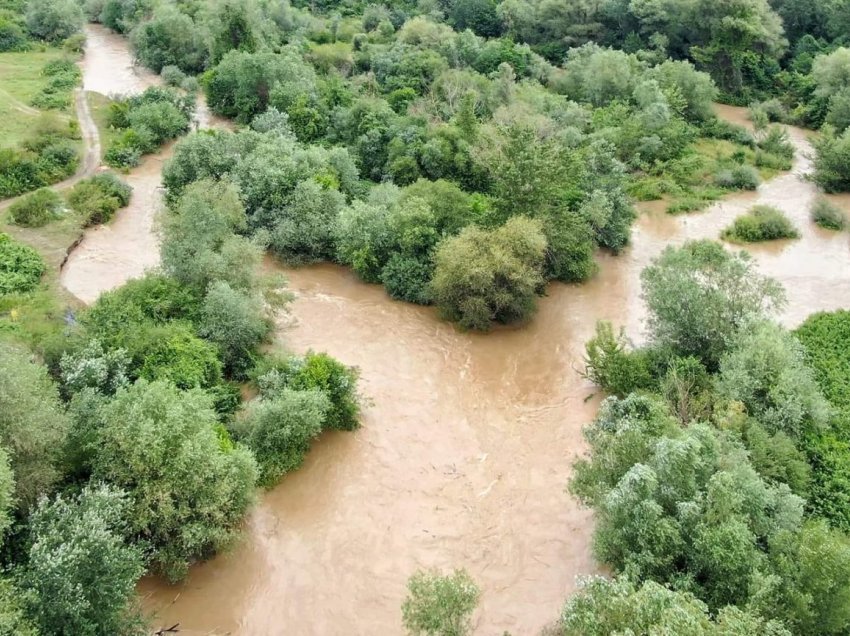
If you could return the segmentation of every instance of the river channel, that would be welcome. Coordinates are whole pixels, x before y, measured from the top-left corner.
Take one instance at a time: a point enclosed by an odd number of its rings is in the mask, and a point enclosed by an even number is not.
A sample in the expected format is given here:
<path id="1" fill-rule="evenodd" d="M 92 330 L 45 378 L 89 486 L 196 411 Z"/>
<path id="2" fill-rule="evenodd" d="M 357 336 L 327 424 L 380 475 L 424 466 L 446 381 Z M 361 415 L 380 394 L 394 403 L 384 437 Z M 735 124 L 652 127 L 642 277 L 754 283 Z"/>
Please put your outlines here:
<path id="1" fill-rule="evenodd" d="M 814 311 L 850 306 L 850 264 L 847 235 L 820 230 L 807 219 L 816 189 L 802 177 L 809 170 L 807 131 L 788 129 L 797 152 L 794 169 L 762 185 L 756 193 L 731 196 L 700 213 L 674 217 L 655 204 L 646 205 L 634 229 L 631 247 L 618 257 L 599 255 L 600 273 L 584 286 L 552 284 L 531 324 L 480 335 L 459 332 L 429 309 L 392 301 L 380 287 L 363 284 L 344 268 L 328 265 L 285 271 L 296 297 L 290 315 L 281 318 L 277 345 L 296 351 L 323 350 L 360 369 L 368 403 L 359 432 L 326 434 L 315 443 L 304 467 L 262 496 L 247 522 L 243 539 L 229 552 L 193 568 L 186 581 L 173 587 L 151 577 L 140 584 L 141 597 L 157 628 L 180 623 L 181 634 L 305 635 L 310 634 L 401 634 L 400 608 L 408 576 L 419 567 L 466 568 L 482 587 L 476 634 L 532 634 L 556 618 L 565 598 L 575 589 L 577 576 L 599 571 L 590 554 L 592 515 L 564 492 L 572 461 L 585 450 L 580 429 L 592 419 L 599 403 L 593 388 L 581 375 L 583 346 L 600 318 L 622 325 L 639 342 L 644 311 L 639 292 L 639 272 L 666 246 L 694 238 L 715 238 L 732 219 L 758 201 L 782 208 L 799 228 L 802 238 L 749 249 L 762 271 L 784 283 L 790 300 L 781 320 L 792 327 Z M 160 169 L 169 151 L 150 157 L 127 178 L 134 187 L 133 203 L 105 227 L 90 230 L 63 270 L 62 283 L 85 303 L 158 263 L 154 220 L 161 206 Z M 106 94 L 138 92 L 157 80 L 133 66 L 124 38 L 89 26 L 84 88 Z M 719 107 L 722 117 L 741 120 L 742 109 Z"/>

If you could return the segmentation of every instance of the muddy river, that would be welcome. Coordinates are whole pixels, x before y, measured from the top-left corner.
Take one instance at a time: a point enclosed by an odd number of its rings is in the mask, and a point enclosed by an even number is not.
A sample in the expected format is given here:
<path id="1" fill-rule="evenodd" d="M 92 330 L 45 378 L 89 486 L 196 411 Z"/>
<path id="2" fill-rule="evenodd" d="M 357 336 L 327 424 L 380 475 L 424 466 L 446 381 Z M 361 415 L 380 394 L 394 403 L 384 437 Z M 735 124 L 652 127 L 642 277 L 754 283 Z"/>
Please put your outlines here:
<path id="1" fill-rule="evenodd" d="M 659 206 L 647 205 L 633 232 L 633 246 L 619 257 L 600 256 L 600 273 L 584 286 L 552 285 L 531 325 L 482 335 L 459 333 L 428 309 L 391 301 L 379 287 L 361 284 L 345 269 L 327 265 L 286 272 L 297 297 L 290 317 L 280 320 L 280 344 L 293 350 L 322 349 L 361 369 L 363 391 L 369 400 L 359 432 L 325 434 L 315 445 L 304 467 L 262 497 L 247 522 L 243 539 L 232 551 L 194 568 L 185 583 L 172 587 L 152 578 L 141 582 L 140 592 L 157 628 L 180 623 L 181 634 L 401 634 L 400 609 L 408 576 L 419 567 L 465 567 L 483 588 L 476 633 L 530 635 L 554 619 L 578 576 L 598 571 L 589 553 L 593 517 L 564 492 L 572 460 L 584 451 L 580 428 L 592 419 L 599 401 L 580 374 L 583 346 L 599 318 L 626 325 L 637 341 L 644 311 L 639 296 L 639 271 L 667 245 L 702 237 L 715 238 L 735 216 L 757 201 L 779 206 L 795 221 L 803 238 L 750 249 L 762 270 L 784 282 L 791 302 L 782 320 L 792 326 L 814 311 L 850 305 L 850 264 L 847 235 L 820 231 L 808 221 L 808 210 L 816 192 L 801 176 L 808 168 L 806 132 L 790 129 L 798 153 L 793 171 L 764 184 L 756 193 L 731 197 L 701 213 L 671 218 Z M 63 270 L 63 283 L 86 302 L 158 263 L 154 218 L 160 206 L 159 171 L 165 154 L 150 158 L 130 175 L 135 200 L 110 226 L 91 230 Z M 139 91 L 156 79 L 134 71 L 123 39 L 91 27 L 85 69 L 86 88 L 106 93 Z M 741 119 L 741 110 L 721 107 L 723 117 Z"/>

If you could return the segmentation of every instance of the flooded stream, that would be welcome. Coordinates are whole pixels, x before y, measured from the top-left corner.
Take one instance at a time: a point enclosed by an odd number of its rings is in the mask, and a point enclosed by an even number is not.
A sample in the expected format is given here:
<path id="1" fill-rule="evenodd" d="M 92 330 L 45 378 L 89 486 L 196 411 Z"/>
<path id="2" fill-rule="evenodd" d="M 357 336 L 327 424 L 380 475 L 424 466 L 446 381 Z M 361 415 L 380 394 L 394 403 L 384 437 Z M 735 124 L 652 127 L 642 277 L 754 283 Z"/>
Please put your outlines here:
<path id="1" fill-rule="evenodd" d="M 573 459 L 584 451 L 580 428 L 593 418 L 599 399 L 588 399 L 594 389 L 579 374 L 584 344 L 601 318 L 626 326 L 637 340 L 644 310 L 639 297 L 639 271 L 666 246 L 692 238 L 715 238 L 735 216 L 757 201 L 782 207 L 796 223 L 803 238 L 750 249 L 762 271 L 778 278 L 788 288 L 789 308 L 782 320 L 792 326 L 814 311 L 850 305 L 850 264 L 847 235 L 820 231 L 807 220 L 815 189 L 799 176 L 808 169 L 806 132 L 790 129 L 798 154 L 793 171 L 763 185 L 757 193 L 730 197 L 701 213 L 673 218 L 649 205 L 635 226 L 632 247 L 619 257 L 600 256 L 600 273 L 584 286 L 552 285 L 534 320 L 527 326 L 480 335 L 460 333 L 429 309 L 391 301 L 380 287 L 361 284 L 349 271 L 328 264 L 286 272 L 296 297 L 291 318 L 281 319 L 280 343 L 296 351 L 319 348 L 361 369 L 363 392 L 370 399 L 359 432 L 325 434 L 314 446 L 304 467 L 262 497 L 247 522 L 243 539 L 232 551 L 194 568 L 185 583 L 172 587 L 151 578 L 140 583 L 140 594 L 157 627 L 179 623 L 182 634 L 306 635 L 311 634 L 401 634 L 401 607 L 407 577 L 419 567 L 465 567 L 483 588 L 476 634 L 532 634 L 557 617 L 564 600 L 575 588 L 575 576 L 597 571 L 589 552 L 593 517 L 564 492 Z M 135 202 L 108 227 L 90 232 L 63 272 L 64 285 L 86 302 L 158 262 L 157 243 L 151 230 L 159 201 L 160 154 L 131 173 Z M 123 40 L 97 29 L 89 40 L 86 86 L 104 92 L 141 90 L 150 80 L 122 72 L 129 57 Z M 723 117 L 741 117 L 740 109 L 723 109 Z"/>

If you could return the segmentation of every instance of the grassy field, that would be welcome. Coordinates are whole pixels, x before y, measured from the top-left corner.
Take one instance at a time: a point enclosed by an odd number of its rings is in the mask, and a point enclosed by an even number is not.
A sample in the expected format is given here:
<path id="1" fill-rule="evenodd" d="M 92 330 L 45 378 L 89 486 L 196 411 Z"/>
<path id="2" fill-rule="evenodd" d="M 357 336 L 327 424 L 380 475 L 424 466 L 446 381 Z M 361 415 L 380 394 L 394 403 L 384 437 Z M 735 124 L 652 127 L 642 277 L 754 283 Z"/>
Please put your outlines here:
<path id="1" fill-rule="evenodd" d="M 92 117 L 98 129 L 99 133 L 102 152 L 105 152 L 111 145 L 115 138 L 119 135 L 118 131 L 108 125 L 108 121 L 109 105 L 113 102 L 109 98 L 99 93 L 87 91 L 86 94 L 91 111 Z"/>
<path id="2" fill-rule="evenodd" d="M 5 147 L 16 146 L 29 135 L 34 123 L 42 112 L 30 105 L 31 100 L 48 82 L 41 72 L 46 63 L 63 57 L 63 53 L 60 49 L 52 48 L 44 51 L 31 51 L 0 54 L 0 146 Z M 67 118 L 71 118 L 72 110 L 63 114 Z"/>

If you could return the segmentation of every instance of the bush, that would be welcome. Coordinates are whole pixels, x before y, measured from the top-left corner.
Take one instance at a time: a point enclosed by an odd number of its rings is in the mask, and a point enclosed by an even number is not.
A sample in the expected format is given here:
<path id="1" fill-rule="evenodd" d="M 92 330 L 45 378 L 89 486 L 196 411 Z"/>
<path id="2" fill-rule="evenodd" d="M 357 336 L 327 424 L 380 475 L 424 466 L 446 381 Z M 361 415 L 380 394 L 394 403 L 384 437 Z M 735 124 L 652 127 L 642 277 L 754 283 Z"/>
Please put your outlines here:
<path id="1" fill-rule="evenodd" d="M 20 25 L 4 16 L 0 15 L 0 52 L 8 52 L 23 51 L 30 45 L 26 34 Z"/>
<path id="2" fill-rule="evenodd" d="M 816 184 L 828 193 L 845 192 L 850 190 L 850 128 L 840 135 L 836 135 L 833 130 L 826 128 L 821 136 L 812 140 L 815 151 L 813 162 L 814 172 L 812 178 Z"/>
<path id="3" fill-rule="evenodd" d="M 35 288 L 47 268 L 42 258 L 34 249 L 14 241 L 8 234 L 0 233 L 0 295 L 27 292 Z"/>
<path id="4" fill-rule="evenodd" d="M 637 390 L 650 388 L 653 384 L 649 361 L 645 352 L 641 350 L 628 351 L 625 333 L 622 328 L 616 337 L 611 322 L 601 321 L 597 322 L 595 337 L 586 343 L 585 376 L 595 384 L 610 394 L 623 397 Z"/>
<path id="5" fill-rule="evenodd" d="M 410 634 L 417 636 L 466 636 L 472 632 L 471 616 L 477 605 L 480 594 L 479 588 L 464 570 L 455 570 L 452 575 L 444 576 L 435 571 L 418 571 L 408 580 L 408 595 L 402 605 L 403 624 Z"/>
<path id="6" fill-rule="evenodd" d="M 254 453 L 259 467 L 259 483 L 266 487 L 273 487 L 284 474 L 300 467 L 313 439 L 320 433 L 331 404 L 325 394 L 317 390 L 302 391 L 285 388 L 275 393 L 272 399 L 262 398 L 254 401 L 248 406 L 244 427 L 248 430 L 244 440 Z"/>
<path id="7" fill-rule="evenodd" d="M 715 177 L 715 182 L 718 186 L 729 189 L 740 190 L 755 190 L 761 181 L 757 170 L 751 166 L 739 165 L 729 169 L 724 169 L 717 173 Z"/>
<path id="8" fill-rule="evenodd" d="M 724 230 L 721 236 L 728 241 L 748 243 L 784 239 L 792 239 L 799 238 L 799 233 L 792 223 L 781 210 L 767 205 L 756 205 L 748 213 L 737 218 L 732 225 Z"/>
<path id="9" fill-rule="evenodd" d="M 108 223 L 118 209 L 129 204 L 132 188 L 112 173 L 103 173 L 82 181 L 75 185 L 68 196 L 69 206 L 76 212 L 81 215 L 85 226 Z"/>
<path id="10" fill-rule="evenodd" d="M 175 322 L 167 324 L 141 328 L 137 334 L 137 341 L 131 349 L 130 354 L 142 363 L 138 371 L 138 376 L 147 380 L 168 380 L 180 389 L 206 388 L 216 385 L 221 381 L 222 367 L 217 346 L 195 336 L 191 326 Z"/>
<path id="11" fill-rule="evenodd" d="M 360 399 L 357 390 L 357 385 L 359 374 L 356 368 L 346 366 L 325 353 L 315 353 L 311 351 L 302 357 L 293 357 L 280 364 L 274 366 L 271 370 L 256 379 L 262 395 L 273 399 L 277 392 L 287 388 L 302 391 L 319 390 L 328 398 L 330 405 L 324 420 L 324 427 L 333 430 L 354 430 L 359 427 Z"/>
<path id="12" fill-rule="evenodd" d="M 831 203 L 825 197 L 818 197 L 813 204 L 810 212 L 810 216 L 813 222 L 825 229 L 840 231 L 846 228 L 848 223 L 847 217 L 844 211 L 837 206 Z"/>
<path id="13" fill-rule="evenodd" d="M 438 245 L 435 255 L 435 267 L 431 290 L 435 304 L 448 319 L 457 321 L 463 327 L 468 329 L 487 330 L 495 323 L 508 323 L 527 319 L 536 309 L 535 296 L 542 289 L 544 282 L 542 272 L 547 243 L 540 222 L 521 217 L 513 217 L 502 227 L 489 231 L 473 226 L 467 227 L 456 237 L 446 239 Z"/>
<path id="14" fill-rule="evenodd" d="M 169 86 L 176 87 L 180 87 L 182 83 L 187 77 L 179 67 L 172 65 L 164 66 L 160 73 L 164 83 Z"/>
<path id="15" fill-rule="evenodd" d="M 58 194 L 49 188 L 43 188 L 25 196 L 10 207 L 10 219 L 12 223 L 25 227 L 41 227 L 58 218 L 62 210 L 62 201 Z"/>

